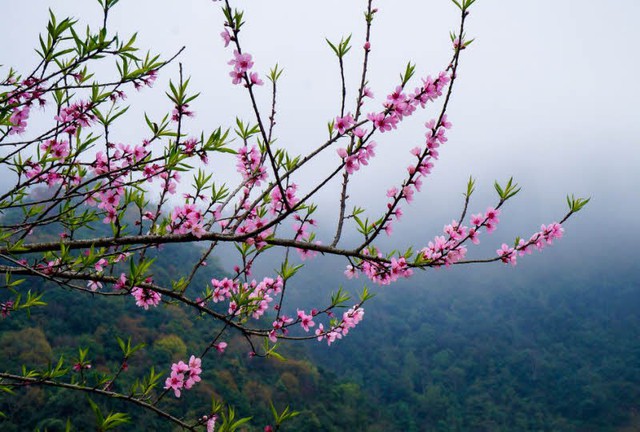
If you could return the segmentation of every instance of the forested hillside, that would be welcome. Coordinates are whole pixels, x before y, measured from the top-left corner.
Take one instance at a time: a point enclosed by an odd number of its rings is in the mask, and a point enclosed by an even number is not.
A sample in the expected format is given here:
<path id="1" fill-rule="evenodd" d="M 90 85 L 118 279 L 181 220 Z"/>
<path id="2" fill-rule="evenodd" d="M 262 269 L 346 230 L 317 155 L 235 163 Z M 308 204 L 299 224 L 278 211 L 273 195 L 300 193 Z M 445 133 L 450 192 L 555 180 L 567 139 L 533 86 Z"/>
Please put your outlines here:
<path id="1" fill-rule="evenodd" d="M 142 379 L 151 365 L 161 375 L 159 393 L 172 363 L 202 351 L 207 342 L 216 332 L 211 321 L 186 312 L 176 305 L 167 305 L 146 311 L 136 306 L 131 296 L 107 297 L 66 292 L 54 285 L 45 287 L 33 285 L 33 289 L 44 290 L 48 307 L 34 309 L 30 316 L 15 314 L 0 321 L 0 370 L 17 372 L 23 364 L 40 371 L 63 358 L 66 367 L 72 367 L 78 356 L 78 347 L 89 349 L 87 357 L 93 368 L 83 372 L 91 383 L 102 371 L 117 370 L 123 359 L 116 337 L 126 340 L 130 335 L 133 344 L 147 344 L 127 363 L 127 368 L 115 385 L 123 391 L 134 379 Z M 166 399 L 174 414 L 181 415 L 180 407 L 188 406 L 190 413 L 210 412 L 212 399 L 222 401 L 234 407 L 238 417 L 253 416 L 247 430 L 260 430 L 272 421 L 268 402 L 272 402 L 280 411 L 288 405 L 303 413 L 289 422 L 287 430 L 365 430 L 377 421 L 376 403 L 361 392 L 357 385 L 342 381 L 308 361 L 303 345 L 293 344 L 281 350 L 287 361 L 248 357 L 249 345 L 238 335 L 227 340 L 230 345 L 226 352 L 203 362 L 202 382 L 181 396 L 189 401 L 185 406 Z M 44 388 L 33 386 L 19 391 L 17 396 L 0 395 L 0 410 L 8 416 L 0 421 L 0 431 L 50 430 L 63 431 L 68 418 L 77 431 L 93 430 L 94 416 L 86 397 L 104 406 L 106 412 L 123 408 L 124 404 L 67 390 Z M 199 252 L 192 246 L 176 245 L 158 254 L 156 281 L 161 281 L 185 273 Z M 129 406 L 133 419 L 131 425 L 118 429 L 136 431 L 144 424 L 144 430 L 173 430 L 173 426 L 154 415 Z M 195 281 L 194 286 L 204 286 L 209 278 L 222 272 L 211 262 Z"/>
<path id="2" fill-rule="evenodd" d="M 321 364 L 331 364 L 343 376 L 354 380 L 394 418 L 395 431 L 640 431 L 637 413 L 640 403 L 640 280 L 637 268 L 612 259 L 593 266 L 568 266 L 564 274 L 548 273 L 540 264 L 516 271 L 493 269 L 435 276 L 430 286 L 407 286 L 381 291 L 367 312 L 367 324 L 329 351 L 314 349 L 314 358 Z"/>
<path id="3" fill-rule="evenodd" d="M 187 406 L 191 413 L 206 412 L 214 398 L 234 406 L 238 414 L 254 416 L 246 430 L 259 431 L 270 421 L 269 400 L 281 409 L 288 405 L 302 412 L 284 430 L 317 431 L 638 431 L 637 409 L 640 403 L 640 282 L 634 265 L 612 260 L 584 270 L 584 265 L 565 266 L 564 273 L 547 273 L 539 262 L 513 271 L 498 266 L 476 270 L 431 273 L 392 288 L 379 289 L 376 298 L 368 304 L 364 323 L 328 348 L 324 342 L 288 343 L 281 349 L 288 361 L 248 357 L 249 347 L 242 338 L 230 336 L 228 350 L 203 364 L 203 381 L 182 396 L 190 401 L 185 405 L 174 404 L 173 413 L 181 416 L 180 406 Z M 87 349 L 92 368 L 86 376 L 118 368 L 122 359 L 116 336 L 148 345 L 131 359 L 117 386 L 123 389 L 154 365 L 163 383 L 172 362 L 198 352 L 215 333 L 214 324 L 171 304 L 146 311 L 136 307 L 131 296 L 105 298 L 98 295 L 71 293 L 54 286 L 32 286 L 45 291 L 46 308 L 35 309 L 30 317 L 16 313 L 0 321 L 0 370 L 16 371 L 23 365 L 41 369 L 63 357 L 67 367 L 73 366 L 79 346 Z M 64 390 L 28 387 L 13 396 L 0 398 L 0 409 L 9 417 L 0 421 L 2 431 L 63 430 L 67 418 L 76 430 L 91 430 L 94 420 L 86 395 Z M 156 280 L 161 281 L 185 273 L 199 251 L 192 246 L 174 245 L 158 255 Z M 338 279 L 313 266 L 300 276 L 289 306 L 306 297 L 308 302 L 337 287 Z M 133 409 L 133 424 L 120 430 L 171 430 L 154 415 Z M 194 287 L 204 286 L 212 276 L 225 273 L 212 262 L 196 278 Z M 119 409 L 119 404 L 91 395 L 92 400 L 111 410 Z"/>

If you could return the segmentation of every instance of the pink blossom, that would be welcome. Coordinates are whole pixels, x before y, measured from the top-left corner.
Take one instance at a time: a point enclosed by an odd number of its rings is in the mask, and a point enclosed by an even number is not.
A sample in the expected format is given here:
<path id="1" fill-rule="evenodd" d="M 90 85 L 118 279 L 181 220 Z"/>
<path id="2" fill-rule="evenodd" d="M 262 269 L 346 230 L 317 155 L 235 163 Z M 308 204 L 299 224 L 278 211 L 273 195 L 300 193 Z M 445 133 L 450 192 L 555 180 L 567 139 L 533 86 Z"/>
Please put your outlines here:
<path id="1" fill-rule="evenodd" d="M 201 366 L 201 358 L 196 358 L 193 354 L 190 358 L 188 365 L 191 372 L 199 375 L 202 371 Z"/>
<path id="2" fill-rule="evenodd" d="M 15 108 L 12 114 L 9 119 L 10 123 L 14 126 L 9 130 L 9 135 L 18 134 L 22 134 L 26 130 L 27 124 L 27 119 L 29 118 L 30 108 L 29 106 L 24 106 L 21 108 Z"/>
<path id="3" fill-rule="evenodd" d="M 340 339 L 348 334 L 349 330 L 353 328 L 363 319 L 364 314 L 364 310 L 360 305 L 355 305 L 343 314 L 341 321 L 336 325 L 325 332 L 322 324 L 320 324 L 315 332 L 318 341 L 327 340 L 327 344 L 331 345 L 335 340 Z"/>
<path id="4" fill-rule="evenodd" d="M 272 191 L 271 194 L 270 213 L 273 215 L 278 214 L 284 211 L 288 208 L 294 207 L 299 201 L 296 196 L 296 192 L 298 187 L 296 183 L 292 183 L 286 187 L 285 194 L 283 198 L 279 187 L 275 187 Z"/>
<path id="5" fill-rule="evenodd" d="M 92 102 L 78 101 L 71 105 L 61 108 L 59 113 L 53 118 L 64 126 L 64 132 L 70 134 L 75 134 L 79 126 L 80 127 L 87 127 L 98 118 L 90 111 L 93 107 Z"/>
<path id="6" fill-rule="evenodd" d="M 440 121 L 441 126 L 447 129 L 449 129 L 452 127 L 452 123 L 448 121 L 447 113 L 442 116 L 441 123 Z"/>
<path id="7" fill-rule="evenodd" d="M 267 178 L 266 168 L 262 166 L 260 153 L 255 145 L 248 149 L 245 145 L 238 150 L 236 166 L 237 170 L 248 183 L 250 185 L 254 184 L 258 187 L 261 182 Z"/>
<path id="8" fill-rule="evenodd" d="M 29 169 L 25 170 L 25 175 L 27 179 L 31 179 L 40 176 L 40 175 L 42 171 L 42 167 L 39 165 L 32 165 L 27 163 L 26 165 L 29 166 Z"/>
<path id="9" fill-rule="evenodd" d="M 366 135 L 368 131 L 367 130 L 360 127 L 358 127 L 353 130 L 354 137 L 355 136 L 361 139 Z"/>
<path id="10" fill-rule="evenodd" d="M 478 238 L 478 234 L 476 230 L 477 229 L 471 228 L 468 233 L 468 236 L 471 241 L 475 244 L 479 244 L 480 242 L 480 240 Z"/>
<path id="11" fill-rule="evenodd" d="M 351 265 L 347 265 L 346 269 L 344 272 L 345 275 L 348 279 L 357 278 L 359 277 L 359 272 L 358 274 L 357 268 Z"/>
<path id="12" fill-rule="evenodd" d="M 303 261 L 309 259 L 315 258 L 318 254 L 319 252 L 314 250 L 308 249 L 297 248 L 296 250 L 298 254 Z M 321 241 L 316 241 L 315 244 L 318 245 L 322 245 Z"/>
<path id="13" fill-rule="evenodd" d="M 0 315 L 3 319 L 7 317 L 13 309 L 14 305 L 13 301 L 9 300 L 8 301 L 1 303 L 0 304 Z"/>
<path id="14" fill-rule="evenodd" d="M 227 63 L 233 65 L 235 70 L 239 72 L 243 73 L 247 71 L 253 67 L 252 55 L 248 54 L 241 54 L 236 50 L 234 50 L 234 58 Z"/>
<path id="15" fill-rule="evenodd" d="M 223 40 L 225 45 L 223 46 L 227 47 L 230 43 L 232 37 L 228 30 L 228 29 L 225 28 L 223 32 L 220 33 L 220 37 L 221 36 Z"/>
<path id="16" fill-rule="evenodd" d="M 229 74 L 232 78 L 232 83 L 236 85 L 241 84 L 245 73 L 234 69 Z"/>
<path id="17" fill-rule="evenodd" d="M 79 372 L 83 370 L 84 369 L 91 369 L 91 367 L 92 367 L 90 363 L 82 362 L 76 362 L 72 367 L 75 372 Z"/>
<path id="18" fill-rule="evenodd" d="M 481 225 L 484 220 L 483 214 L 481 213 L 477 213 L 479 214 L 473 214 L 471 217 L 470 223 L 476 227 Z"/>
<path id="19" fill-rule="evenodd" d="M 297 310 L 297 314 L 299 321 L 300 319 L 300 324 L 306 332 L 308 332 L 310 327 L 316 326 L 313 320 L 313 316 L 311 314 L 309 315 L 305 314 L 305 312 L 301 310 Z"/>
<path id="20" fill-rule="evenodd" d="M 500 215 L 500 210 L 491 207 L 489 208 L 488 208 L 485 214 L 485 218 L 487 222 L 491 223 L 496 224 L 500 221 L 499 220 L 498 216 Z"/>
<path id="21" fill-rule="evenodd" d="M 175 397 L 179 398 L 181 394 L 181 390 L 184 385 L 184 375 L 173 370 L 170 375 L 165 382 L 165 389 L 173 389 L 174 391 Z"/>
<path id="22" fill-rule="evenodd" d="M 214 415 L 207 420 L 206 425 L 206 432 L 214 432 L 215 428 L 215 424 L 217 419 L 217 416 Z"/>
<path id="23" fill-rule="evenodd" d="M 87 284 L 87 286 L 90 290 L 95 292 L 96 291 L 102 288 L 102 284 L 100 282 L 91 280 Z"/>
<path id="24" fill-rule="evenodd" d="M 517 256 L 514 249 L 510 247 L 506 244 L 502 244 L 502 247 L 495 252 L 501 257 L 502 262 L 512 264 L 514 267 L 517 263 Z"/>
<path id="25" fill-rule="evenodd" d="M 155 69 L 150 71 L 142 78 L 141 79 L 144 84 L 149 87 L 152 87 L 157 78 L 157 69 L 156 71 Z"/>
<path id="26" fill-rule="evenodd" d="M 260 86 L 264 84 L 264 83 L 259 77 L 258 73 L 256 72 L 251 72 L 249 75 L 251 84 Z"/>
<path id="27" fill-rule="evenodd" d="M 187 108 L 190 106 L 187 104 L 183 104 L 181 105 L 176 105 L 173 110 L 172 113 L 172 119 L 174 122 L 178 122 L 181 118 L 186 117 L 194 117 L 195 113 Z"/>
<path id="28" fill-rule="evenodd" d="M 125 289 L 127 284 L 127 278 L 125 274 L 126 273 L 121 273 L 121 274 L 114 285 L 114 288 L 117 290 Z"/>
<path id="29" fill-rule="evenodd" d="M 97 272 L 102 272 L 104 269 L 104 265 L 105 267 L 108 263 L 108 261 L 106 259 L 102 258 L 95 264 L 94 263 L 94 267 Z"/>
<path id="30" fill-rule="evenodd" d="M 382 134 L 386 131 L 390 131 L 391 129 L 395 129 L 398 121 L 396 117 L 384 115 L 386 114 L 382 112 L 380 113 L 372 113 L 368 114 L 367 118 L 373 122 L 375 128 L 377 128 Z"/>
<path id="31" fill-rule="evenodd" d="M 60 160 L 65 159 L 69 155 L 70 151 L 69 142 L 64 140 L 60 141 L 54 140 L 48 140 L 41 144 L 40 149 L 48 153 L 54 158 Z"/>
<path id="32" fill-rule="evenodd" d="M 139 287 L 135 287 L 130 291 L 136 300 L 136 305 L 145 309 L 148 310 L 149 306 L 156 306 L 160 303 L 161 299 L 161 295 L 153 290 Z"/>
<path id="33" fill-rule="evenodd" d="M 346 130 L 353 126 L 354 122 L 353 116 L 349 113 L 343 117 L 336 117 L 335 121 L 334 126 L 338 131 L 338 133 L 343 134 L 344 134 Z"/>
<path id="34" fill-rule="evenodd" d="M 190 389 L 196 383 L 201 381 L 200 373 L 202 373 L 201 364 L 201 359 L 196 357 L 192 355 L 189 361 L 188 369 L 185 373 L 186 380 L 184 384 L 185 389 Z"/>

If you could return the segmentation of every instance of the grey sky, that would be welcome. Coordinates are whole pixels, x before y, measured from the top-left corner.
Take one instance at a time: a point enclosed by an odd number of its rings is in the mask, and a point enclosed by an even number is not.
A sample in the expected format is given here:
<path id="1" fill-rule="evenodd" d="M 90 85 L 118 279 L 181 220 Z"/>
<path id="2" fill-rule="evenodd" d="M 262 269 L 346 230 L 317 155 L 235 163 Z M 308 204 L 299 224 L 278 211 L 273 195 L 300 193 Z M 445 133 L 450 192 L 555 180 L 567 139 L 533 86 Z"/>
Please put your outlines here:
<path id="1" fill-rule="evenodd" d="M 425 191 L 407 213 L 405 228 L 398 227 L 399 234 L 409 235 L 417 223 L 435 222 L 429 238 L 459 212 L 459 198 L 469 174 L 478 178 L 480 191 L 489 191 L 494 180 L 515 176 L 523 187 L 522 196 L 508 209 L 514 215 L 541 223 L 557 219 L 565 209 L 564 194 L 593 195 L 592 207 L 574 223 L 584 235 L 606 214 L 606 222 L 620 226 L 633 222 L 640 209 L 640 176 L 637 168 L 640 162 L 640 86 L 636 80 L 640 64 L 636 44 L 640 37 L 640 28 L 634 21 L 640 13 L 638 0 L 539 0 L 535 1 L 479 0 L 473 6 L 468 24 L 468 36 L 477 39 L 464 54 L 449 116 L 454 125 L 431 178 L 425 181 Z M 254 55 L 255 69 L 263 75 L 277 62 L 286 69 L 279 89 L 279 143 L 301 153 L 326 138 L 326 122 L 339 113 L 338 68 L 323 38 L 338 39 L 353 32 L 354 48 L 347 61 L 352 83 L 356 81 L 361 54 L 364 1 L 327 0 L 323 1 L 237 1 L 234 5 L 245 10 L 247 23 L 241 34 L 244 50 Z M 192 78 L 193 89 L 201 92 L 192 131 L 231 124 L 236 115 L 251 119 L 243 89 L 231 85 L 228 75 L 231 51 L 224 49 L 220 39 L 222 17 L 218 5 L 207 0 L 170 1 L 122 0 L 113 11 L 112 27 L 124 34 L 139 31 L 139 45 L 169 56 L 185 44 L 188 50 L 179 58 Z M 417 64 L 417 76 L 433 75 L 446 66 L 451 53 L 448 31 L 458 28 L 456 9 L 449 1 L 376 1 L 380 10 L 374 28 L 370 83 L 377 100 L 366 108 L 372 112 L 396 84 L 399 73 L 409 59 Z M 33 1 L 12 3 L 0 32 L 3 42 L 0 63 L 23 68 L 33 63 L 36 36 L 46 23 L 47 6 L 61 15 L 70 14 L 94 24 L 99 18 L 94 2 L 85 0 Z M 364 195 L 352 194 L 352 204 L 366 204 L 365 200 L 382 200 L 385 190 L 400 179 L 410 159 L 408 150 L 423 141 L 424 122 L 435 115 L 434 109 L 417 113 L 396 133 L 378 137 L 379 158 L 354 183 Z M 159 80 L 154 89 L 140 96 L 148 111 L 160 113 L 168 107 L 162 98 L 165 81 Z M 141 139 L 143 133 L 132 120 L 130 129 L 122 131 L 121 141 Z M 214 165 L 221 178 L 228 176 L 233 167 Z M 472 210 L 483 209 L 491 203 L 482 197 Z M 177 67 L 171 67 L 162 75 L 175 78 Z M 523 235 L 536 228 L 529 224 L 522 227 Z M 263 89 L 265 106 L 269 92 Z"/>

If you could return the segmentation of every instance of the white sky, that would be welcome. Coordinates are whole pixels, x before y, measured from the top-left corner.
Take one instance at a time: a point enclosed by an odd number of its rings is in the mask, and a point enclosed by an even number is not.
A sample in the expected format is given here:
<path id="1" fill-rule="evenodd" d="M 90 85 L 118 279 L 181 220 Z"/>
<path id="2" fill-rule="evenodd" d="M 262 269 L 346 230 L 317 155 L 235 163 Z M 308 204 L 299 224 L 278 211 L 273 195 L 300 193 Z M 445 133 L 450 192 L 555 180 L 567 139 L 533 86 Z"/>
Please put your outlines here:
<path id="1" fill-rule="evenodd" d="M 433 176 L 426 181 L 421 203 L 413 204 L 404 228 L 397 227 L 401 236 L 411 236 L 417 223 L 434 222 L 436 228 L 424 234 L 427 239 L 438 233 L 442 224 L 459 213 L 459 197 L 470 174 L 478 178 L 480 191 L 490 191 L 493 181 L 514 175 L 523 187 L 522 197 L 508 208 L 515 218 L 522 217 L 528 221 L 519 233 L 528 234 L 538 224 L 556 219 L 565 211 L 564 194 L 593 195 L 593 205 L 573 223 L 584 236 L 632 223 L 639 212 L 640 114 L 637 104 L 640 97 L 638 48 L 640 4 L 637 0 L 586 1 L 570 0 L 478 0 L 473 6 L 468 24 L 468 36 L 477 39 L 464 54 L 449 116 L 454 125 Z M 263 75 L 277 62 L 286 69 L 280 85 L 278 142 L 300 153 L 325 139 L 327 122 L 339 112 L 338 63 L 323 39 L 336 40 L 353 32 L 354 47 L 347 60 L 352 83 L 357 80 L 364 26 L 362 16 L 366 1 L 327 0 L 319 2 L 285 0 L 267 1 L 237 1 L 234 5 L 245 10 L 246 24 L 241 34 L 244 51 L 254 54 L 255 69 Z M 138 45 L 169 56 L 185 44 L 188 50 L 179 59 L 192 77 L 193 89 L 203 94 L 193 106 L 198 116 L 192 123 L 194 133 L 220 126 L 231 126 L 236 115 L 251 120 L 245 93 L 228 78 L 230 51 L 221 44 L 222 15 L 218 4 L 205 0 L 174 1 L 122 0 L 113 11 L 111 27 L 124 35 L 139 31 Z M 386 94 L 396 85 L 398 75 L 408 60 L 417 63 L 417 77 L 436 73 L 445 67 L 451 54 L 448 32 L 458 27 L 456 9 L 448 0 L 378 0 L 379 13 L 374 24 L 370 83 L 377 99 L 366 112 L 376 110 Z M 0 64 L 12 65 L 25 72 L 36 60 L 32 50 L 47 19 L 48 6 L 60 16 L 70 14 L 94 25 L 99 19 L 98 6 L 88 0 L 33 0 L 13 3 L 4 10 Z M 409 160 L 408 150 L 423 141 L 423 122 L 436 115 L 434 110 L 419 112 L 403 125 L 402 131 L 378 139 L 380 157 L 354 183 L 358 188 L 351 205 L 383 200 L 385 190 L 400 179 Z M 163 98 L 165 80 L 140 96 L 147 110 L 158 114 L 170 108 Z M 121 131 L 121 141 L 142 139 L 143 133 L 133 117 Z M 221 178 L 227 177 L 233 166 L 212 165 Z M 177 77 L 177 64 L 163 71 L 163 77 Z M 474 210 L 483 209 L 492 202 L 480 198 Z M 263 101 L 266 110 L 269 94 L 265 87 Z M 353 101 L 353 89 L 347 99 Z"/>

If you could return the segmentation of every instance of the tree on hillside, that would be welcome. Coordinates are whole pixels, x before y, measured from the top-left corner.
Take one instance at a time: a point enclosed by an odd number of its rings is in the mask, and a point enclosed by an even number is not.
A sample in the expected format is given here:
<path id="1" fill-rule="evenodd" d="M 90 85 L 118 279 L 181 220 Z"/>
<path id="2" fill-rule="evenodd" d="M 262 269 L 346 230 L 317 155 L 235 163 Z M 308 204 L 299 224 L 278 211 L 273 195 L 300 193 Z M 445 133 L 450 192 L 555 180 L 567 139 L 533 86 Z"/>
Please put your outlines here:
<path id="1" fill-rule="evenodd" d="M 237 418 L 233 408 L 216 399 L 208 412 L 175 415 L 176 400 L 198 385 L 211 354 L 225 351 L 232 339 L 254 357 L 277 357 L 280 340 L 317 340 L 331 345 L 346 336 L 364 317 L 364 304 L 372 298 L 365 286 L 355 299 L 339 288 L 324 305 L 308 310 L 285 304 L 286 293 L 306 261 L 330 255 L 343 257 L 345 278 L 364 278 L 375 284 L 388 285 L 421 270 L 474 262 L 515 264 L 519 256 L 544 248 L 563 235 L 562 224 L 589 201 L 569 196 L 567 213 L 556 223 L 542 225 L 540 231 L 500 246 L 495 255 L 479 260 L 466 259 L 467 248 L 497 228 L 502 206 L 520 191 L 514 180 L 494 184 L 498 197 L 486 211 L 474 213 L 469 209 L 476 181 L 469 179 L 457 218 L 445 226 L 443 234 L 403 251 L 383 249 L 380 241 L 402 217 L 404 205 L 412 202 L 437 162 L 452 125 L 447 115 L 463 53 L 474 41 L 465 36 L 469 9 L 476 0 L 452 0 L 460 15 L 459 27 L 451 34 L 451 59 L 430 76 L 409 62 L 403 70 L 395 88 L 376 100 L 370 86 L 369 60 L 376 52 L 371 40 L 378 12 L 373 0 L 365 0 L 363 44 L 356 47 L 351 36 L 327 43 L 337 59 L 341 81 L 339 105 L 324 137 L 312 137 L 318 144 L 309 153 L 297 154 L 278 143 L 277 91 L 284 70 L 277 64 L 266 73 L 242 41 L 248 15 L 222 0 L 221 41 L 228 50 L 229 84 L 242 88 L 253 117 L 207 131 L 193 131 L 189 123 L 197 95 L 180 65 L 166 92 L 169 108 L 165 116 L 139 118 L 146 134 L 136 143 L 115 143 L 119 122 L 128 116 L 127 95 L 136 90 L 145 91 L 181 54 L 165 59 L 153 53 L 140 53 L 135 36 L 121 37 L 109 28 L 109 13 L 119 0 L 98 0 L 104 18 L 100 27 L 85 30 L 75 18 L 58 19 L 53 12 L 37 47 L 38 61 L 27 73 L 8 69 L 0 79 L 0 160 L 6 185 L 0 193 L 0 268 L 6 279 L 0 295 L 0 311 L 3 321 L 45 306 L 47 290 L 63 289 L 82 296 L 129 299 L 144 314 L 162 304 L 195 312 L 194 316 L 217 323 L 216 332 L 201 342 L 198 352 L 189 352 L 179 334 L 165 335 L 154 344 L 162 349 L 169 364 L 147 365 L 147 374 L 124 387 L 122 374 L 141 352 L 134 338 L 118 338 L 122 358 L 115 368 L 97 364 L 81 346 L 75 359 L 63 358 L 46 368 L 0 371 L 0 390 L 11 393 L 22 387 L 49 386 L 118 400 L 155 414 L 183 430 L 235 430 L 249 420 Z M 404 180 L 386 190 L 387 203 L 381 208 L 353 207 L 353 178 L 362 174 L 376 155 L 376 137 L 402 128 L 404 119 L 428 111 L 423 138 L 404 150 L 411 159 L 409 166 L 387 167 L 404 173 Z M 233 245 L 238 262 L 225 277 L 215 276 L 204 285 L 194 283 L 224 244 Z M 196 243 L 201 249 L 186 271 L 158 265 L 160 257 L 175 243 Z M 335 226 L 317 219 L 318 194 L 332 184 L 339 184 Z M 98 430 L 109 430 L 129 421 L 126 412 L 106 412 L 90 398 Z M 270 250 L 282 251 L 280 268 L 268 277 L 255 279 L 251 269 Z M 347 98 L 346 63 L 354 60 L 359 64 L 355 100 Z M 216 164 L 235 164 L 238 178 L 219 183 L 212 174 Z M 275 430 L 295 413 L 281 406 L 265 430 Z M 313 230 L 320 223 L 334 235 L 319 239 Z M 288 374 L 286 381 L 301 392 L 304 385 Z M 13 334 L 11 350 L 26 349 Z M 270 103 L 263 105 L 257 95 L 270 95 Z M 34 278 L 47 284 L 32 290 Z M 355 233 L 359 242 L 344 241 Z M 322 156 L 324 164 L 311 164 Z"/>

